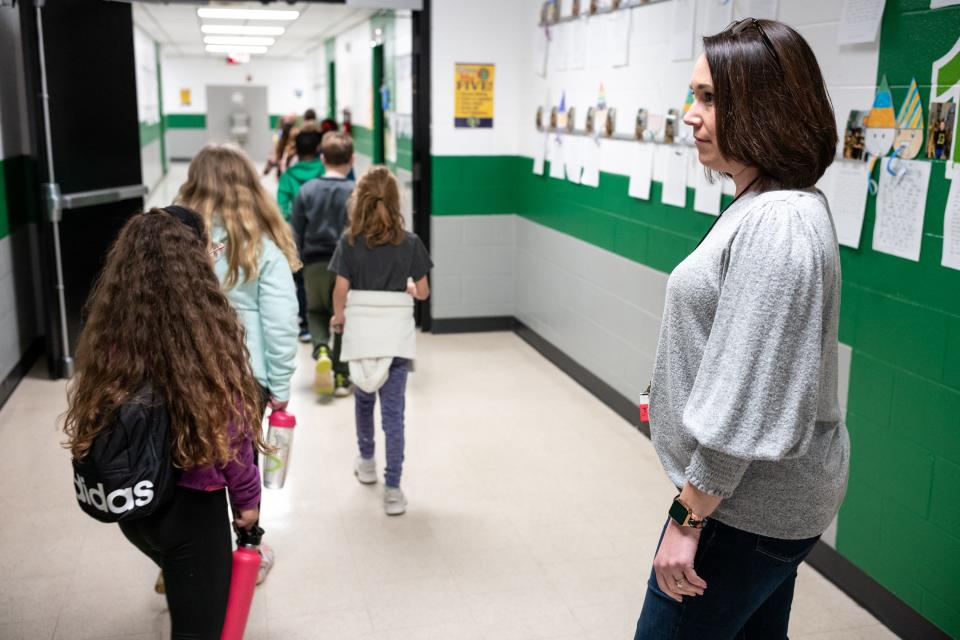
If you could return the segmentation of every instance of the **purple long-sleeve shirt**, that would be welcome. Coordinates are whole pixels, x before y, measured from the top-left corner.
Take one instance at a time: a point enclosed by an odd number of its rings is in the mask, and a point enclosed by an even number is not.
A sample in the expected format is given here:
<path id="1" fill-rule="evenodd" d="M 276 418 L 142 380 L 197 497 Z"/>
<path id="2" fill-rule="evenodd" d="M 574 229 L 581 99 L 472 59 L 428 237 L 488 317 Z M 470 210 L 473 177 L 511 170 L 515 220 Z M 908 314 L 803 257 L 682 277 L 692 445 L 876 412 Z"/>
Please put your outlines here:
<path id="1" fill-rule="evenodd" d="M 183 472 L 177 485 L 191 489 L 205 491 L 213 491 L 226 487 L 229 493 L 230 501 L 235 511 L 241 511 L 255 507 L 259 504 L 261 489 L 259 469 L 253 462 L 253 448 L 249 438 L 245 437 L 240 442 L 238 459 L 234 460 L 223 466 L 211 465 L 191 468 Z M 231 433 L 235 430 L 231 424 Z"/>

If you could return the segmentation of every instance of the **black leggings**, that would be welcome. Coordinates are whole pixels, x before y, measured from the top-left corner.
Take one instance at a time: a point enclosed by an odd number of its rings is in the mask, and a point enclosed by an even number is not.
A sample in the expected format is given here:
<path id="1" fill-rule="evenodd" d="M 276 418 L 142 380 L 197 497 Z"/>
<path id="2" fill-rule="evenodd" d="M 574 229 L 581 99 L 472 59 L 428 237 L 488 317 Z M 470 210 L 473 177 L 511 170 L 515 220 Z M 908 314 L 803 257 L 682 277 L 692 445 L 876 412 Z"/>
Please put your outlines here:
<path id="1" fill-rule="evenodd" d="M 120 524 L 121 531 L 133 544 L 156 563 L 162 570 L 171 618 L 172 640 L 220 640 L 226 611 L 232 571 L 232 550 L 230 521 L 227 510 L 226 490 L 208 492 L 177 487 L 172 503 L 151 516 Z"/>

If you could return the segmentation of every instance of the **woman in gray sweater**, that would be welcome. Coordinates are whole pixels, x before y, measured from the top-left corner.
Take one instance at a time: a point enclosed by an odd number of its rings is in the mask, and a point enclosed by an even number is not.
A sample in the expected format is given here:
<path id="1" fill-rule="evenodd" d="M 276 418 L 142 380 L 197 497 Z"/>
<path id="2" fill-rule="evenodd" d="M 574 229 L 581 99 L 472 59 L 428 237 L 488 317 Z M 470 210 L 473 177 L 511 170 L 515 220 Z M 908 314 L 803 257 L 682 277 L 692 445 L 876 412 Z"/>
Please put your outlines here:
<path id="1" fill-rule="evenodd" d="M 695 64 L 691 85 L 695 99 L 683 121 L 692 127 L 701 164 L 734 179 L 737 196 L 694 252 L 675 269 L 669 279 L 650 399 L 651 434 L 659 457 L 680 494 L 673 504 L 656 554 L 635 640 L 699 638 L 786 638 L 796 570 L 837 513 L 846 488 L 849 442 L 837 398 L 837 361 L 840 266 L 837 239 L 826 199 L 813 187 L 835 157 L 837 138 L 834 114 L 816 58 L 803 38 L 788 26 L 774 21 L 745 19 L 717 35 L 704 38 L 705 52 Z"/>

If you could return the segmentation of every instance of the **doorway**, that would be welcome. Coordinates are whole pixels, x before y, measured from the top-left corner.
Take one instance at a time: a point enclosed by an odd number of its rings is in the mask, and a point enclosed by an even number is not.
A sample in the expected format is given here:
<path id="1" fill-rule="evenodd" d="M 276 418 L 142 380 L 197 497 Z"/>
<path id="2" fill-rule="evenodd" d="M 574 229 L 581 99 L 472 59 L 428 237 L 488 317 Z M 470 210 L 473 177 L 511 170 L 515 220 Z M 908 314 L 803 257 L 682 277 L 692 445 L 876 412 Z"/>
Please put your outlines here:
<path id="1" fill-rule="evenodd" d="M 384 44 L 378 44 L 373 48 L 372 55 L 373 120 L 373 151 L 372 160 L 374 164 L 383 164 L 385 160 L 385 107 L 384 102 L 389 99 L 385 86 L 384 65 Z"/>

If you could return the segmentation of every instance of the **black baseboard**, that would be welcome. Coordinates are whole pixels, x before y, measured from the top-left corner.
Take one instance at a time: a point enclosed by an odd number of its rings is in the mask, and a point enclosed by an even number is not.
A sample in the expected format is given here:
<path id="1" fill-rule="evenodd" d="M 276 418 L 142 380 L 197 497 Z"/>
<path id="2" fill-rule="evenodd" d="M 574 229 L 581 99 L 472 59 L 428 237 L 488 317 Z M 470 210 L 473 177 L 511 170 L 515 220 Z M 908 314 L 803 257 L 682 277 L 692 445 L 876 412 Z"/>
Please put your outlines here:
<path id="1" fill-rule="evenodd" d="M 3 407 L 19 383 L 28 372 L 43 353 L 43 340 L 37 337 L 27 349 L 13 369 L 8 373 L 0 383 L 0 408 Z"/>
<path id="2" fill-rule="evenodd" d="M 868 611 L 883 624 L 900 637 L 910 640 L 950 640 L 950 636 L 936 626 L 868 575 L 830 546 L 820 541 L 808 557 L 807 562 L 822 575 Z"/>
<path id="3" fill-rule="evenodd" d="M 649 428 L 640 424 L 639 407 L 630 400 L 554 345 L 519 320 L 515 320 L 514 332 L 536 350 L 633 426 L 649 437 Z"/>
<path id="4" fill-rule="evenodd" d="M 513 331 L 516 320 L 511 316 L 498 316 L 494 317 L 454 318 L 431 318 L 430 332 L 437 334 L 468 333 L 480 332 Z"/>
<path id="5" fill-rule="evenodd" d="M 949 636 L 827 544 L 820 541 L 806 560 L 812 567 L 901 638 L 909 640 L 949 640 Z M 515 318 L 497 318 L 498 325 L 492 324 L 486 329 L 470 329 L 488 319 L 466 319 L 433 320 L 448 327 L 468 327 L 461 330 L 514 330 L 517 335 L 610 408 L 649 438 L 649 429 L 640 425 L 638 407 L 631 401 L 557 347 Z"/>

